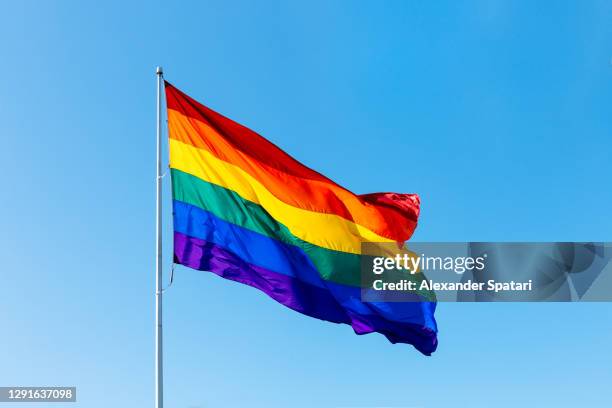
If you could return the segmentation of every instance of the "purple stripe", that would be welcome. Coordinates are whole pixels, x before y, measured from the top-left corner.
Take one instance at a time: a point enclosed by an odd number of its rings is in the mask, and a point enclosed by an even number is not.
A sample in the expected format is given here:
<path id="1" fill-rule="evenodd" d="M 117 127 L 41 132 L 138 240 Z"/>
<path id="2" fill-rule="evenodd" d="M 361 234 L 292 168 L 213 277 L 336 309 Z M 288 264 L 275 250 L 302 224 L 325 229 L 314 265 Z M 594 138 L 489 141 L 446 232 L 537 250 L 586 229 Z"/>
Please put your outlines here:
<path id="1" fill-rule="evenodd" d="M 278 302 L 292 309 L 312 317 L 337 323 L 345 323 L 351 325 L 357 334 L 376 332 L 383 334 L 393 343 L 406 343 L 414 345 L 418 350 L 427 355 L 435 351 L 437 341 L 435 332 L 421 325 L 392 321 L 374 313 L 385 306 L 398 306 L 402 304 L 389 305 L 385 304 L 363 304 L 360 299 L 360 289 L 353 287 L 326 282 L 326 288 L 317 287 L 289 276 L 273 272 L 261 267 L 246 262 L 231 252 L 213 243 L 175 232 L 174 237 L 175 262 L 197 270 L 209 271 L 227 279 L 239 282 L 259 289 Z M 412 308 L 428 307 L 429 304 L 411 302 L 403 305 Z M 365 309 L 368 313 L 364 314 Z"/>

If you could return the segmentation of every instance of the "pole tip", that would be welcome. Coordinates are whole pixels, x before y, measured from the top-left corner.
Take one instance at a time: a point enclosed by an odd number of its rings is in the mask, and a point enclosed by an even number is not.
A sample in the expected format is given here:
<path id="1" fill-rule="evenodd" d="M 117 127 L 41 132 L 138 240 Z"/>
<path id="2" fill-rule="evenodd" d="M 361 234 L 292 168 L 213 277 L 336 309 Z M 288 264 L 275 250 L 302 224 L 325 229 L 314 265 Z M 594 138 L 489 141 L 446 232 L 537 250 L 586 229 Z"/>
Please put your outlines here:
<path id="1" fill-rule="evenodd" d="M 162 75 L 163 73 L 163 68 L 161 66 L 157 66 L 156 70 L 156 74 L 158 75 Z"/>

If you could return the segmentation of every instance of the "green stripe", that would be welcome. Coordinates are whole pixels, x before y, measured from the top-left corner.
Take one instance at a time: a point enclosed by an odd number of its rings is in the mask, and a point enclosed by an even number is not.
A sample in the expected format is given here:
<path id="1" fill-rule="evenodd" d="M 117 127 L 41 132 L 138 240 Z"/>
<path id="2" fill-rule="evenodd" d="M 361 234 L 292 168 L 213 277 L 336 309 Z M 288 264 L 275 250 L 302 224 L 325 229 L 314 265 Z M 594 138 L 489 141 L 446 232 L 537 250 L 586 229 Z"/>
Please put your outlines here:
<path id="1" fill-rule="evenodd" d="M 171 169 L 173 193 L 173 198 L 203 209 L 228 222 L 302 249 L 312 261 L 323 279 L 337 283 L 353 286 L 361 286 L 360 278 L 361 258 L 367 255 L 360 255 L 332 250 L 318 246 L 302 240 L 293 235 L 287 227 L 277 221 L 261 206 L 243 198 L 235 192 L 217 185 L 206 182 L 192 175 L 176 169 Z M 409 276 L 419 283 L 421 279 L 421 274 Z"/>
<path id="2" fill-rule="evenodd" d="M 173 192 L 173 198 L 209 211 L 223 220 L 288 244 L 301 248 L 309 257 L 323 278 L 335 282 L 355 286 L 360 286 L 360 256 L 355 254 L 334 251 L 311 244 L 294 236 L 287 227 L 278 222 L 272 217 L 259 205 L 244 199 L 236 193 L 223 187 L 206 182 L 194 176 L 176 169 L 171 169 Z"/>

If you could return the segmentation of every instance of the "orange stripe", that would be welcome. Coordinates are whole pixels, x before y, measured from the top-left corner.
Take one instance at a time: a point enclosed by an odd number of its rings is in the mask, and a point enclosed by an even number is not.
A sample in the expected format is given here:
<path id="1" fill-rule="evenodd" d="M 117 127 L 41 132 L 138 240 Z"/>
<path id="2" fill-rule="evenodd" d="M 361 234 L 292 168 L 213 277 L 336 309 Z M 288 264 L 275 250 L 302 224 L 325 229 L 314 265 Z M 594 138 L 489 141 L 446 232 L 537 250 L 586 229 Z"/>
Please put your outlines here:
<path id="1" fill-rule="evenodd" d="M 168 122 L 170 138 L 208 151 L 218 158 L 242 169 L 257 180 L 276 197 L 287 204 L 306 210 L 337 215 L 362 226 L 384 237 L 397 241 L 405 241 L 410 237 L 416 225 L 416 219 L 411 219 L 390 208 L 370 203 L 332 182 L 301 178 L 284 172 L 256 160 L 233 146 L 213 128 L 203 121 L 183 114 L 173 109 L 168 109 Z"/>

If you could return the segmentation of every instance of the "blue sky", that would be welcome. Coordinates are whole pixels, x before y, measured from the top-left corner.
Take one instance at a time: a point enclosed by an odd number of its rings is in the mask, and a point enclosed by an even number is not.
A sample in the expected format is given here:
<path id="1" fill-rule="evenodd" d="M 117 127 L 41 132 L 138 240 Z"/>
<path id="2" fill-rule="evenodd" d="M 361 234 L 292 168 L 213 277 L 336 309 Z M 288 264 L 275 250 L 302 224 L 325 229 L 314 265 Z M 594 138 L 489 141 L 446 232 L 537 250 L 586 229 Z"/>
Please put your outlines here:
<path id="1" fill-rule="evenodd" d="M 415 241 L 565 241 L 610 240 L 612 190 L 609 184 L 612 123 L 612 4 L 602 1 L 353 2 L 326 1 L 294 2 L 51 2 L 3 2 L 1 19 L 0 170 L 5 179 L 0 208 L 3 295 L 0 299 L 2 334 L 0 385 L 77 385 L 79 402 L 69 407 L 152 407 L 154 341 L 155 65 L 163 65 L 169 81 L 209 106 L 262 133 L 303 162 L 357 192 L 391 191 L 420 193 L 423 213 Z M 320 322 L 283 308 L 256 290 L 204 273 L 178 267 L 175 282 L 165 298 L 166 403 L 168 407 L 421 407 L 608 406 L 611 401 L 612 304 L 439 304 L 437 315 L 440 331 L 440 349 L 429 359 L 408 346 L 392 345 L 379 335 L 355 336 L 349 327 Z M 170 213 L 165 212 L 166 232 L 170 232 Z"/>

